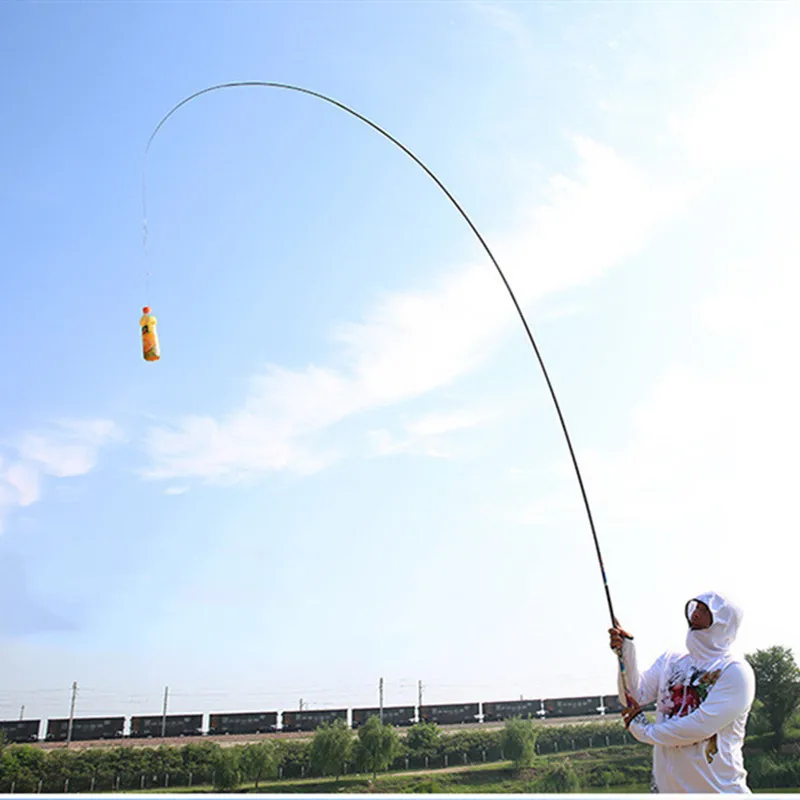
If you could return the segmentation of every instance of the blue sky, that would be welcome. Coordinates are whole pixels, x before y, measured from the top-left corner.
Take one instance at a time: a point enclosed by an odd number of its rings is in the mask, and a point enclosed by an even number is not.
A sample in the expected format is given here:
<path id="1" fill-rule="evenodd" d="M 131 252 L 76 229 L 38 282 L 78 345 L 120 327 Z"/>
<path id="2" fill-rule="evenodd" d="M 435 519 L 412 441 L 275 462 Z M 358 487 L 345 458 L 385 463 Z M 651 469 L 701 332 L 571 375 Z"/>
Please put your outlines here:
<path id="1" fill-rule="evenodd" d="M 434 168 L 483 233 L 518 294 L 556 386 L 586 480 L 618 616 L 637 635 L 643 662 L 683 640 L 681 609 L 687 597 L 709 588 L 729 592 L 745 607 L 742 647 L 800 646 L 793 615 L 796 545 L 796 355 L 798 116 L 791 106 L 798 14 L 789 5 L 454 3 L 17 3 L 0 8 L 0 64 L 10 76 L 0 152 L 5 349 L 0 434 L 0 717 L 64 715 L 73 679 L 80 683 L 78 713 L 154 713 L 168 684 L 174 711 L 258 710 L 371 704 L 383 675 L 388 703 L 412 703 L 420 679 L 430 703 L 591 694 L 613 689 L 615 662 L 606 645 L 607 611 L 586 517 L 552 404 L 511 302 L 476 239 L 439 191 L 404 155 L 356 120 L 312 98 L 270 89 L 235 89 L 204 95 L 178 111 L 155 138 L 147 162 L 148 253 L 142 246 L 141 176 L 144 147 L 157 121 L 180 99 L 208 86 L 242 79 L 287 82 L 331 95 L 384 126 Z M 158 314 L 163 357 L 156 365 L 142 361 L 137 326 L 145 302 Z"/>

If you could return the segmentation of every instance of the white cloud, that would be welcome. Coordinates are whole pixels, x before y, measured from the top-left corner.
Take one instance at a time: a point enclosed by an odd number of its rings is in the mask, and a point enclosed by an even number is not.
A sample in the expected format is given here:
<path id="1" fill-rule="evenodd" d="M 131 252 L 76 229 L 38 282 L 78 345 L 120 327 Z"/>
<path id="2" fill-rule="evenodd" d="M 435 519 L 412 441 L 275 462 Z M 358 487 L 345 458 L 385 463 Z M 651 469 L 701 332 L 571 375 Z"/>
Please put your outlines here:
<path id="1" fill-rule="evenodd" d="M 47 437 L 35 434 L 28 434 L 23 437 L 19 447 L 20 454 L 25 460 L 35 463 L 44 473 L 59 477 L 68 477 L 81 475 L 87 473 L 93 467 L 96 454 L 94 448 L 78 444 L 54 442 Z"/>
<path id="2" fill-rule="evenodd" d="M 8 467 L 3 474 L 2 478 L 6 484 L 16 490 L 16 503 L 21 506 L 27 506 L 37 501 L 40 495 L 40 480 L 38 472 L 29 465 L 22 463 L 15 463 Z"/>
<path id="3" fill-rule="evenodd" d="M 673 128 L 683 140 L 691 155 L 696 161 L 713 166 L 740 166 L 744 164 L 771 162 L 798 162 L 797 142 L 800 137 L 800 115 L 798 111 L 796 77 L 800 72 L 800 28 L 794 22 L 765 50 L 758 62 L 742 62 L 732 75 L 728 74 L 714 85 L 700 87 L 695 105 L 687 114 L 673 119 Z"/>
<path id="4" fill-rule="evenodd" d="M 484 411 L 463 409 L 457 411 L 441 413 L 434 413 L 428 414 L 406 425 L 406 429 L 413 435 L 424 436 L 434 436 L 458 430 L 474 427 L 490 419 L 492 415 Z"/>
<path id="5" fill-rule="evenodd" d="M 396 435 L 385 429 L 370 431 L 367 435 L 369 454 L 377 456 L 397 455 L 401 453 L 423 455 L 436 458 L 445 458 L 452 457 L 452 452 L 447 435 L 459 431 L 474 428 L 492 419 L 494 414 L 484 411 L 462 409 L 457 411 L 431 413 L 406 423 L 401 434 Z"/>
<path id="6" fill-rule="evenodd" d="M 63 434 L 76 438 L 88 445 L 100 446 L 112 441 L 119 441 L 123 437 L 119 428 L 113 421 L 105 419 L 92 419 L 86 420 L 64 419 L 57 423 Z"/>
<path id="7" fill-rule="evenodd" d="M 26 433 L 21 436 L 16 446 L 19 454 L 23 461 L 35 463 L 40 470 L 47 474 L 59 477 L 71 477 L 86 474 L 95 466 L 99 448 L 120 436 L 114 423 L 108 420 L 66 420 L 56 424 L 53 429 L 45 433 Z"/>
<path id="8" fill-rule="evenodd" d="M 25 432 L 6 446 L 14 455 L 0 460 L 0 533 L 6 515 L 12 508 L 28 506 L 40 500 L 44 475 L 61 478 L 85 475 L 95 467 L 100 449 L 106 444 L 119 439 L 120 433 L 115 424 L 108 420 L 90 420 L 66 420 L 56 423 L 47 432 L 35 431 Z"/>
<path id="9" fill-rule="evenodd" d="M 340 325 L 333 334 L 342 347 L 339 367 L 313 365 L 297 372 L 274 366 L 255 378 L 242 407 L 219 419 L 201 416 L 186 417 L 169 426 L 151 427 L 145 439 L 151 463 L 142 473 L 149 478 L 199 478 L 211 481 L 234 481 L 263 472 L 283 470 L 312 473 L 343 457 L 345 452 L 320 450 L 317 434 L 358 413 L 415 398 L 448 385 L 479 366 L 509 327 L 518 325 L 509 297 L 490 262 L 452 267 L 425 289 L 384 296 L 359 322 Z M 577 179 L 558 174 L 551 179 L 547 202 L 531 209 L 521 229 L 498 237 L 494 250 L 521 304 L 528 306 L 550 294 L 572 289 L 594 280 L 640 248 L 657 224 L 668 216 L 688 189 L 650 186 L 638 172 L 607 147 L 584 138 L 573 139 L 581 164 Z M 385 453 L 406 448 L 380 433 L 372 444 Z"/>

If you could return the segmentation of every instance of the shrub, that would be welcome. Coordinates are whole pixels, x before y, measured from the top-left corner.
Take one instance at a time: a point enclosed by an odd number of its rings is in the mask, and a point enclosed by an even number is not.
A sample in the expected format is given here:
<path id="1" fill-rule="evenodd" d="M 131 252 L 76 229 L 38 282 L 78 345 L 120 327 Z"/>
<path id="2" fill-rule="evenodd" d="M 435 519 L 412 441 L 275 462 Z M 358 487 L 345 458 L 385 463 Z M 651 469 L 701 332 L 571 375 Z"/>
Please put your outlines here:
<path id="1" fill-rule="evenodd" d="M 516 717 L 506 721 L 500 742 L 506 757 L 512 761 L 517 769 L 531 766 L 535 758 L 536 750 L 537 731 L 530 720 L 526 720 Z"/>
<path id="2" fill-rule="evenodd" d="M 761 789 L 796 787 L 800 781 L 800 758 L 779 757 L 773 753 L 754 754 L 746 760 L 746 767 L 748 771 L 748 784 L 750 788 Z"/>
<path id="3" fill-rule="evenodd" d="M 580 793 L 580 781 L 570 761 L 566 759 L 549 766 L 542 776 L 533 781 L 533 791 L 540 793 Z"/>
<path id="4" fill-rule="evenodd" d="M 442 786 L 440 782 L 434 778 L 431 778 L 420 782 L 414 785 L 411 791 L 414 793 L 432 793 L 437 794 L 442 793 Z"/>

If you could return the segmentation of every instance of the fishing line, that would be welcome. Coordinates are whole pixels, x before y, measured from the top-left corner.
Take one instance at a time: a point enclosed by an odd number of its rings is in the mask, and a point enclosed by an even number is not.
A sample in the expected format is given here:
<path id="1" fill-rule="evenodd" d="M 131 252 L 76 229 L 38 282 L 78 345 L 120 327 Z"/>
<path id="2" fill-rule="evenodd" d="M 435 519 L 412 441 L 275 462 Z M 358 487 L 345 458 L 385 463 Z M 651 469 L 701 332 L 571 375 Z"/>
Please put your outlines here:
<path id="1" fill-rule="evenodd" d="M 543 375 L 557 414 L 578 482 L 592 537 L 601 574 L 612 627 L 617 626 L 603 559 L 587 494 L 576 456 L 563 414 L 551 380 L 538 347 L 519 303 L 503 271 L 484 238 L 461 205 L 431 169 L 407 147 L 375 122 L 346 105 L 326 95 L 298 86 L 276 82 L 254 81 L 240 81 L 220 84 L 205 88 L 186 97 L 171 108 L 157 124 L 148 141 L 144 151 L 142 178 L 143 242 L 146 250 L 148 231 L 147 225 L 146 180 L 147 157 L 153 140 L 170 117 L 182 107 L 197 98 L 209 93 L 226 89 L 252 87 L 273 88 L 296 92 L 319 99 L 342 110 L 364 123 L 399 148 L 427 174 L 451 202 L 475 235 L 498 273 L 511 299 L 524 328 Z M 617 654 L 624 688 L 627 696 L 626 672 L 620 649 Z"/>

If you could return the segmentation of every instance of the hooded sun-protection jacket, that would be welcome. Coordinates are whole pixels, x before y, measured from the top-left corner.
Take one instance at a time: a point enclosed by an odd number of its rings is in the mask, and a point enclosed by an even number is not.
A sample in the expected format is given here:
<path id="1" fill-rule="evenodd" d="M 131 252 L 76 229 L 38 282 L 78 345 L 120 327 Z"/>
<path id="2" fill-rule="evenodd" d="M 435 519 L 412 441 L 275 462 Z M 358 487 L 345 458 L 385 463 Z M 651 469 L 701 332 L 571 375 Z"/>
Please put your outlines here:
<path id="1" fill-rule="evenodd" d="M 654 745 L 653 768 L 654 788 L 660 793 L 748 793 L 742 751 L 747 717 L 755 695 L 755 677 L 750 665 L 731 651 L 742 619 L 742 611 L 720 594 L 709 592 L 693 598 L 707 605 L 712 615 L 712 625 L 704 630 L 688 630 L 686 642 L 687 653 L 665 652 L 641 675 L 637 670 L 635 649 L 632 640 L 623 639 L 623 653 L 628 689 L 641 706 L 656 702 L 656 723 L 649 723 L 642 713 L 630 723 L 630 731 L 638 741 Z M 626 703 L 620 676 L 619 685 L 621 703 Z"/>

